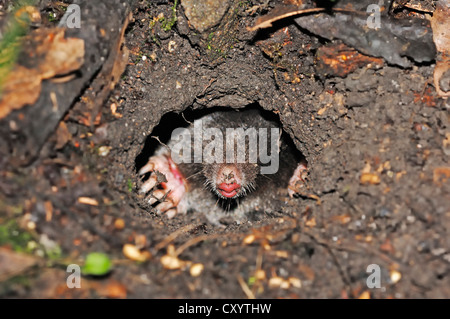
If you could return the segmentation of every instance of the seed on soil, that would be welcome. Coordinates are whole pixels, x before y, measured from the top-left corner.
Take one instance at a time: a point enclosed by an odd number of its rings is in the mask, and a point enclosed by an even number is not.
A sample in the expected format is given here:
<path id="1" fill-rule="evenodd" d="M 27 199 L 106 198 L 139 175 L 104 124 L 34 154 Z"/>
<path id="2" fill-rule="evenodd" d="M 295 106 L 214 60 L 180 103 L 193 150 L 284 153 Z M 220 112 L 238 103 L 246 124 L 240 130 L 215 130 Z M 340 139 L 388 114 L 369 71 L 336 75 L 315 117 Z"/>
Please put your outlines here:
<path id="1" fill-rule="evenodd" d="M 291 287 L 291 283 L 290 279 L 287 280 L 283 278 L 276 275 L 275 275 L 271 278 L 270 278 L 268 283 L 270 288 L 275 288 L 288 289 Z M 299 280 L 296 278 L 293 280 L 294 284 L 299 285 Z M 301 284 L 300 282 L 300 286 L 301 288 Z"/>
<path id="2" fill-rule="evenodd" d="M 100 156 L 104 157 L 108 155 L 111 149 L 111 147 L 109 146 L 100 146 L 98 150 L 98 152 L 99 156 Z"/>
<path id="3" fill-rule="evenodd" d="M 246 236 L 243 241 L 244 244 L 248 245 L 254 242 L 255 238 L 256 238 L 254 234 L 252 234 L 247 236 Z"/>
<path id="4" fill-rule="evenodd" d="M 123 219 L 119 218 L 117 218 L 114 223 L 114 225 L 115 229 L 120 230 L 124 229 L 125 225 L 125 221 Z"/>
<path id="5" fill-rule="evenodd" d="M 79 203 L 88 205 L 93 206 L 98 206 L 99 204 L 97 200 L 89 197 L 79 197 L 78 200 Z"/>
<path id="6" fill-rule="evenodd" d="M 294 277 L 290 277 L 289 276 L 288 281 L 290 284 L 291 285 L 296 288 L 301 288 L 302 286 L 301 280 L 298 278 Z"/>
<path id="7" fill-rule="evenodd" d="M 146 261 L 150 259 L 151 255 L 148 251 L 145 251 L 141 252 L 138 248 L 137 246 L 130 244 L 125 244 L 123 247 L 123 254 L 129 259 L 136 261 L 142 262 Z"/>
<path id="8" fill-rule="evenodd" d="M 283 251 L 279 250 L 274 252 L 276 256 L 282 258 L 286 258 L 286 260 L 289 256 L 288 252 L 287 251 Z"/>
<path id="9" fill-rule="evenodd" d="M 36 223 L 33 221 L 28 221 L 26 225 L 27 229 L 30 230 L 35 230 L 36 226 Z"/>
<path id="10" fill-rule="evenodd" d="M 379 184 L 381 180 L 379 176 L 377 174 L 373 173 L 363 173 L 360 178 L 360 182 L 362 185 L 373 184 Z"/>
<path id="11" fill-rule="evenodd" d="M 342 224 L 346 224 L 350 222 L 351 220 L 351 218 L 349 214 L 342 214 L 344 215 L 339 215 L 332 217 L 332 220 L 338 222 L 340 222 Z"/>
<path id="12" fill-rule="evenodd" d="M 400 280 L 402 276 L 400 272 L 396 270 L 392 270 L 390 273 L 390 279 L 393 284 L 395 284 L 400 281 Z"/>
<path id="13" fill-rule="evenodd" d="M 204 265 L 200 263 L 194 263 L 190 268 L 190 275 L 193 277 L 197 277 L 201 274 L 204 269 Z"/>
<path id="14" fill-rule="evenodd" d="M 172 270 L 179 269 L 185 266 L 185 262 L 181 260 L 174 256 L 169 255 L 165 255 L 161 257 L 160 261 L 164 268 Z"/>
<path id="15" fill-rule="evenodd" d="M 277 288 L 281 286 L 284 280 L 283 278 L 276 276 L 278 277 L 273 277 L 269 279 L 269 287 L 272 288 Z"/>
<path id="16" fill-rule="evenodd" d="M 171 54 L 172 53 L 175 51 L 176 47 L 176 42 L 172 40 L 170 42 L 169 40 L 168 46 L 168 50 Z"/>
<path id="17" fill-rule="evenodd" d="M 267 240 L 263 240 L 261 243 L 261 244 L 264 249 L 264 250 L 268 251 L 271 250 L 271 247 L 268 241 Z"/>
<path id="18" fill-rule="evenodd" d="M 260 269 L 256 271 L 255 272 L 255 278 L 258 280 L 265 280 L 266 278 L 266 274 L 264 270 Z"/>

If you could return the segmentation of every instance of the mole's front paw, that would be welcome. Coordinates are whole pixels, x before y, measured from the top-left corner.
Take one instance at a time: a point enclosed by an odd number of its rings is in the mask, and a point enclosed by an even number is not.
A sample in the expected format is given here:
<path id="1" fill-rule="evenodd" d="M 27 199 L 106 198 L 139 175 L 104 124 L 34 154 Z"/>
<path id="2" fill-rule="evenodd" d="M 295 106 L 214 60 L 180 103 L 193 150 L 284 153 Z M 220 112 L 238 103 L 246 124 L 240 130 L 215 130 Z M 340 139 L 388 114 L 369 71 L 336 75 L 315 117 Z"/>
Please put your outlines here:
<path id="1" fill-rule="evenodd" d="M 145 194 L 151 191 L 148 202 L 152 205 L 158 202 L 156 206 L 158 213 L 165 213 L 168 218 L 172 218 L 178 213 L 185 213 L 185 209 L 179 204 L 185 194 L 186 190 L 185 180 L 176 165 L 168 155 L 159 155 L 150 157 L 148 163 L 139 170 L 139 175 L 144 175 L 149 172 L 151 172 L 149 177 L 142 185 L 139 190 L 139 192 Z"/>
<path id="2" fill-rule="evenodd" d="M 305 163 L 300 163 L 295 170 L 293 176 L 290 178 L 288 188 L 289 196 L 292 197 L 296 194 L 299 193 L 301 194 L 305 187 L 305 179 L 307 175 L 307 168 Z"/>

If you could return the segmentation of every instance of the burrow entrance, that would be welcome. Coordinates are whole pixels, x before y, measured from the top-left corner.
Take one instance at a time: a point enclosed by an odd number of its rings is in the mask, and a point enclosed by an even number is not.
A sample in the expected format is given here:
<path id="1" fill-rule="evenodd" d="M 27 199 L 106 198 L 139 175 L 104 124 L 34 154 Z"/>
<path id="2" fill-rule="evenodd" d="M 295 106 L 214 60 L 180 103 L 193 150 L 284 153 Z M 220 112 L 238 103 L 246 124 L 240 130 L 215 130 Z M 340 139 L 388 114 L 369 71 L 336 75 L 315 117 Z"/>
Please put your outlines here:
<path id="1" fill-rule="evenodd" d="M 245 209 L 245 217 L 254 220 L 281 210 L 289 198 L 289 193 L 294 197 L 301 197 L 302 193 L 293 191 L 296 182 L 298 182 L 297 188 L 306 186 L 306 173 L 307 162 L 302 153 L 298 150 L 290 137 L 283 129 L 278 114 L 262 109 L 256 102 L 243 108 L 235 109 L 219 107 L 197 110 L 188 109 L 179 114 L 172 112 L 165 114 L 146 139 L 144 147 L 135 160 L 136 173 L 140 174 L 139 191 L 141 195 L 139 200 L 145 210 L 160 214 L 165 212 L 158 209 L 162 203 L 170 201 L 179 188 L 186 186 L 186 193 L 196 192 L 196 203 L 189 205 L 189 214 L 198 214 L 205 210 L 203 203 L 215 192 L 216 205 L 222 206 L 227 214 L 223 216 L 228 222 L 232 221 L 235 212 L 246 205 L 251 205 L 256 207 Z M 198 164 L 193 161 L 179 165 L 174 163 L 171 157 L 171 149 L 174 145 L 172 139 L 178 140 L 178 136 L 173 135 L 176 129 L 183 128 L 193 133 L 194 121 L 201 119 L 205 124 L 212 115 L 214 123 L 206 125 L 223 133 L 228 129 L 237 131 L 237 139 L 235 143 L 245 142 L 245 160 L 236 165 L 236 159 L 230 164 L 236 168 L 238 175 L 248 176 L 254 173 L 249 164 L 253 160 L 248 150 L 252 147 L 261 146 L 268 136 L 256 134 L 254 141 L 248 131 L 261 129 L 263 133 L 271 129 L 265 127 L 269 123 L 274 126 L 272 133 L 277 133 L 278 139 L 274 135 L 273 140 L 267 140 L 267 149 L 262 156 L 266 156 L 264 164 L 258 159 L 258 174 L 244 191 L 246 193 L 234 198 L 223 198 L 209 179 L 217 177 L 215 170 L 224 165 L 220 160 L 214 164 L 208 163 L 207 159 Z M 295 174 L 300 174 L 295 168 L 299 165 L 306 170 L 301 173 L 301 179 L 291 180 Z M 168 217 L 175 216 L 174 211 L 177 207 L 178 202 L 174 202 L 174 208 L 168 210 Z M 180 185 L 171 182 L 172 177 L 179 177 L 183 181 Z M 189 140 L 189 152 L 194 152 L 194 138 Z M 278 192 L 280 196 L 284 196 L 285 200 L 276 200 L 272 193 Z M 192 181 L 191 176 L 203 183 L 202 190 L 198 190 L 198 182 Z M 161 154 L 170 159 L 167 163 L 159 158 Z M 153 159 L 152 169 L 148 168 L 149 159 Z M 217 137 L 213 136 L 208 143 L 212 143 Z M 207 141 L 202 147 L 207 148 Z M 237 220 L 242 222 L 242 215 Z M 241 147 L 236 144 L 235 150 Z M 149 187 L 150 179 L 154 180 Z M 226 136 L 222 136 L 225 144 Z M 161 198 L 163 189 L 165 195 Z M 214 174 L 208 171 L 214 170 Z M 254 217 L 259 213 L 260 217 Z M 284 189 L 274 189 L 279 187 Z M 171 173 L 176 172 L 175 176 Z M 275 202 L 268 205 L 271 201 Z"/>

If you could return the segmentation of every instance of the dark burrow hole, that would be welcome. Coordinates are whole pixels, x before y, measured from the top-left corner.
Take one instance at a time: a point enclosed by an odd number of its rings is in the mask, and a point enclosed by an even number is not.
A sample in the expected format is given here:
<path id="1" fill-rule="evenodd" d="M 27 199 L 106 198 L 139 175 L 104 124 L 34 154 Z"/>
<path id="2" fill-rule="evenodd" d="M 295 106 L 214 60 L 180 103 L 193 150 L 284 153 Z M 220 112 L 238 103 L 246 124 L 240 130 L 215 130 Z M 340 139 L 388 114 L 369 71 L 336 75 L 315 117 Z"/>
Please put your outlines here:
<path id="1" fill-rule="evenodd" d="M 147 162 L 150 156 L 152 156 L 161 143 L 166 144 L 169 142 L 173 129 L 181 127 L 187 127 L 195 120 L 209 114 L 219 111 L 242 111 L 254 109 L 259 111 L 263 117 L 279 124 L 280 128 L 283 128 L 278 116 L 274 113 L 263 109 L 256 103 L 248 105 L 244 108 L 238 110 L 234 110 L 230 108 L 220 107 L 214 107 L 206 109 L 196 109 L 198 110 L 187 109 L 180 113 L 170 112 L 163 115 L 158 125 L 153 130 L 151 134 L 146 139 L 144 147 L 135 160 L 135 168 L 137 173 Z M 283 131 L 283 135 L 292 148 L 295 152 L 299 162 L 303 161 L 307 163 L 306 159 L 300 151 L 295 146 L 292 140 L 287 133 Z"/>
<path id="2" fill-rule="evenodd" d="M 187 109 L 180 114 L 172 112 L 163 115 L 158 125 L 154 128 L 152 132 L 147 138 L 142 151 L 135 159 L 135 168 L 138 173 L 147 163 L 150 157 L 155 155 L 155 153 L 160 147 L 168 144 L 172 136 L 173 130 L 177 128 L 188 128 L 195 120 L 207 115 L 220 111 L 233 112 L 244 112 L 249 111 L 256 112 L 263 118 L 274 123 L 282 129 L 282 125 L 277 114 L 263 109 L 256 103 L 237 110 L 231 108 L 217 107 L 197 110 Z M 290 153 L 297 163 L 303 163 L 306 167 L 307 163 L 302 153 L 296 148 L 291 138 L 286 132 L 282 131 L 281 136 Z M 226 199 L 230 209 L 234 209 L 236 205 L 240 205 L 237 202 Z M 151 173 L 147 173 L 141 177 L 143 181 L 147 180 Z M 210 192 L 206 188 L 204 192 Z M 280 164 L 283 161 L 280 158 Z M 286 183 L 290 180 L 288 177 Z M 245 140 L 248 141 L 248 136 Z M 282 166 L 280 165 L 280 170 Z M 258 190 L 253 191 L 257 192 Z"/>

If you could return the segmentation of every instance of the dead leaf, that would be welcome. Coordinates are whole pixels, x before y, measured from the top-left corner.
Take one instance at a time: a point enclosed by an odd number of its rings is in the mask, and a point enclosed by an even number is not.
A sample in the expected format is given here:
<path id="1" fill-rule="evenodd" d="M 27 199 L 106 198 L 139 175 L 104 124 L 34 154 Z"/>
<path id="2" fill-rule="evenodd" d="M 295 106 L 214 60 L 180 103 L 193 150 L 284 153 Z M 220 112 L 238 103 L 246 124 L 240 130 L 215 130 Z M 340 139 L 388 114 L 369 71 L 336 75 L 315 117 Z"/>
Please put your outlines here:
<path id="1" fill-rule="evenodd" d="M 16 66 L 7 76 L 4 82 L 0 103 L 0 119 L 4 118 L 12 111 L 20 108 L 28 104 L 33 104 L 38 99 L 41 88 L 41 80 L 40 76 L 36 70 L 31 70 L 21 66 Z"/>
<path id="2" fill-rule="evenodd" d="M 0 247 L 0 281 L 3 281 L 20 274 L 35 265 L 39 262 L 38 258 L 33 256 L 15 252 L 11 250 L 6 248 Z"/>
<path id="3" fill-rule="evenodd" d="M 64 75 L 79 69 L 84 64 L 84 40 L 76 38 L 64 38 L 65 29 L 39 29 L 32 35 L 36 38 L 42 40 L 36 48 L 36 56 L 43 55 L 44 59 L 39 61 L 38 67 L 39 73 L 42 79 L 48 79 L 58 75 Z"/>
<path id="4" fill-rule="evenodd" d="M 57 28 L 51 29 L 38 29 L 31 32 L 24 40 L 24 45 L 34 50 L 30 54 L 30 60 L 26 62 L 33 67 L 30 68 L 19 65 L 14 66 L 6 77 L 2 89 L 2 94 L 0 100 L 0 119 L 6 117 L 11 111 L 19 109 L 26 105 L 34 104 L 40 95 L 42 80 L 49 79 L 56 76 L 65 75 L 78 69 L 84 64 L 84 40 L 75 38 L 64 38 L 65 29 Z"/>

